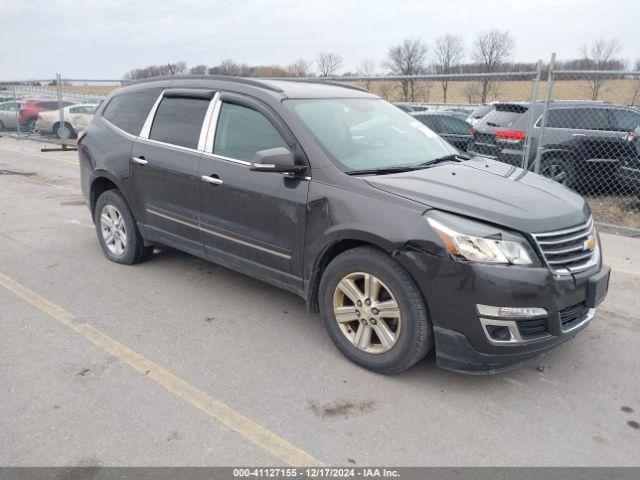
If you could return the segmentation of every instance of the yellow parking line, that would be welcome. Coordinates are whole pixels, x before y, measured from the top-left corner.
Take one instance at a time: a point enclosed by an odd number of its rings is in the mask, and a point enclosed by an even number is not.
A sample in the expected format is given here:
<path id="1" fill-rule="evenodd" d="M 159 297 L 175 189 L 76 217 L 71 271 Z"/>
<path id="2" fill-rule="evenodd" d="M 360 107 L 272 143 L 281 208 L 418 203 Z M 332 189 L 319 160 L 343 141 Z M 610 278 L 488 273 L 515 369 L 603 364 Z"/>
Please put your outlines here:
<path id="1" fill-rule="evenodd" d="M 52 155 L 48 155 L 40 153 L 32 152 L 28 152 L 12 149 L 1 147 L 0 150 L 1 151 L 16 153 L 28 156 L 39 157 L 44 158 L 49 160 L 53 160 L 77 166 L 79 165 L 79 162 L 69 160 L 56 157 Z"/>
<path id="2" fill-rule="evenodd" d="M 636 276 L 640 276 L 640 271 L 633 270 L 627 269 L 616 268 L 612 267 L 612 271 L 625 274 Z"/>
<path id="3" fill-rule="evenodd" d="M 282 438 L 237 412 L 227 405 L 195 387 L 148 359 L 110 337 L 98 329 L 83 321 L 77 319 L 74 315 L 32 291 L 4 274 L 0 273 L 0 285 L 86 338 L 99 347 L 112 355 L 199 409 L 229 428 L 234 430 L 264 450 L 287 464 L 294 466 L 321 466 L 321 462 L 308 453 L 296 447 Z"/>

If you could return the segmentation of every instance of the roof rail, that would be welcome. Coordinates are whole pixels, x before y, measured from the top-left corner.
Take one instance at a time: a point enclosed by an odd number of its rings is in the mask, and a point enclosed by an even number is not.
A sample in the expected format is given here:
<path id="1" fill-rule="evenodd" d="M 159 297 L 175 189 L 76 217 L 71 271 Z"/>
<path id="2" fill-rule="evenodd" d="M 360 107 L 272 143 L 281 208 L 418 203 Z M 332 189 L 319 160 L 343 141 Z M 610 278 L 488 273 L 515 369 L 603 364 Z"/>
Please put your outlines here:
<path id="1" fill-rule="evenodd" d="M 208 80 L 223 81 L 248 85 L 280 93 L 284 91 L 283 90 L 275 86 L 256 80 L 243 77 L 220 75 L 177 75 L 173 76 L 167 76 L 153 77 L 130 81 L 124 81 L 126 85 L 131 85 L 150 82 L 159 81 L 182 80 Z"/>
<path id="2" fill-rule="evenodd" d="M 354 90 L 370 93 L 369 91 L 363 88 L 352 85 L 346 84 L 339 81 L 331 80 L 324 80 L 321 78 L 316 79 L 312 78 L 306 78 L 284 77 L 277 78 L 264 78 L 264 80 L 272 80 L 292 82 L 302 83 L 317 84 L 324 84 L 328 85 L 341 87 Z M 347 76 L 344 81 L 349 81 Z"/>

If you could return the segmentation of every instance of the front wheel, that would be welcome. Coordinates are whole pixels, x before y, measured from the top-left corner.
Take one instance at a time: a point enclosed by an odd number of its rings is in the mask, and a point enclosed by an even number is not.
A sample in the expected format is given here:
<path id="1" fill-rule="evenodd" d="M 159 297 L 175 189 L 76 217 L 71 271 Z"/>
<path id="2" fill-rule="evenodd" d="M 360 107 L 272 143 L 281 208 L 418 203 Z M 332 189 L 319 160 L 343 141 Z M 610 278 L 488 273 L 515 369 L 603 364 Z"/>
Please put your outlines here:
<path id="1" fill-rule="evenodd" d="M 427 354 L 433 343 L 432 333 L 424 300 L 415 282 L 399 264 L 383 252 L 370 247 L 360 247 L 341 254 L 332 261 L 323 274 L 320 287 L 320 313 L 329 336 L 340 351 L 348 358 L 359 365 L 376 372 L 388 374 L 400 372 L 412 366 Z"/>
<path id="2" fill-rule="evenodd" d="M 154 247 L 145 246 L 132 213 L 121 194 L 118 190 L 106 190 L 97 200 L 94 212 L 94 220 L 99 242 L 106 257 L 113 262 L 132 265 L 138 263 L 150 257 Z"/>

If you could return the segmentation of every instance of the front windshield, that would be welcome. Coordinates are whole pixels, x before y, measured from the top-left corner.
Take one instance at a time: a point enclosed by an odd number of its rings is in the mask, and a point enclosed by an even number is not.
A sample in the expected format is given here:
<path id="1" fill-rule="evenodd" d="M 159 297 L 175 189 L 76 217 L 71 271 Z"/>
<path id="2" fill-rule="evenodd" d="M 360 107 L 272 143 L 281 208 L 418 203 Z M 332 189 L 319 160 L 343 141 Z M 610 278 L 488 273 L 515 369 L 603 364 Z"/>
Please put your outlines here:
<path id="1" fill-rule="evenodd" d="M 418 165 L 445 156 L 458 153 L 455 149 L 415 118 L 382 99 L 354 98 L 350 99 L 326 99 L 292 100 L 286 102 L 311 131 L 325 150 L 347 171 L 391 168 Z"/>

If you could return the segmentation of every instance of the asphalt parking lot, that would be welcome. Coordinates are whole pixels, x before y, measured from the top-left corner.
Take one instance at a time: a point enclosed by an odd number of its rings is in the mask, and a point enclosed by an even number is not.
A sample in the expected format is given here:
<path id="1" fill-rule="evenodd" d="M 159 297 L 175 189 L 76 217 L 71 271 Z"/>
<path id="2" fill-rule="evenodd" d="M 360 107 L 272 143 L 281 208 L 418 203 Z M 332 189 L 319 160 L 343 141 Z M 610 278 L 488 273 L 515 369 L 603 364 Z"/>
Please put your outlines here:
<path id="1" fill-rule="evenodd" d="M 108 262 L 103 256 L 79 188 L 76 152 L 39 152 L 42 145 L 0 137 L 0 419 L 0 466 L 186 465 L 271 465 L 296 464 L 422 466 L 518 466 L 523 465 L 640 466 L 640 239 L 603 234 L 605 260 L 614 268 L 609 295 L 588 330 L 536 363 L 501 375 L 486 377 L 463 376 L 436 368 L 432 355 L 404 374 L 387 377 L 368 372 L 346 361 L 331 344 L 317 316 L 306 313 L 304 302 L 298 297 L 242 275 L 173 250 L 163 249 L 149 262 L 131 268 Z"/>

